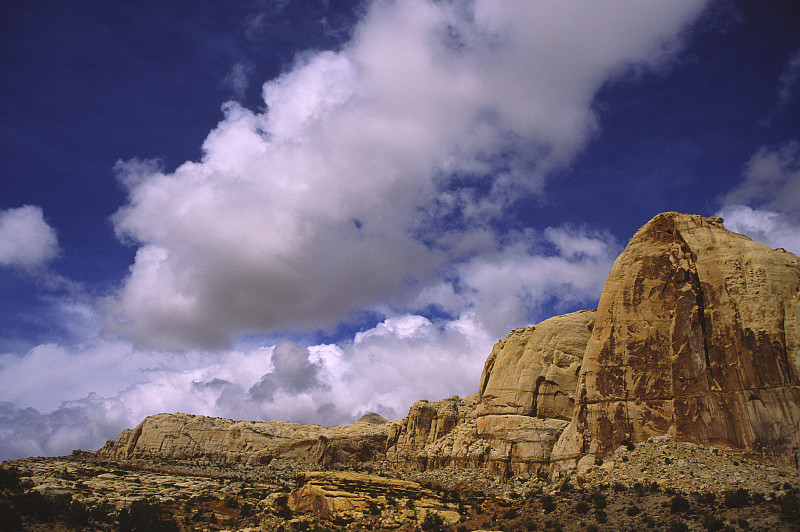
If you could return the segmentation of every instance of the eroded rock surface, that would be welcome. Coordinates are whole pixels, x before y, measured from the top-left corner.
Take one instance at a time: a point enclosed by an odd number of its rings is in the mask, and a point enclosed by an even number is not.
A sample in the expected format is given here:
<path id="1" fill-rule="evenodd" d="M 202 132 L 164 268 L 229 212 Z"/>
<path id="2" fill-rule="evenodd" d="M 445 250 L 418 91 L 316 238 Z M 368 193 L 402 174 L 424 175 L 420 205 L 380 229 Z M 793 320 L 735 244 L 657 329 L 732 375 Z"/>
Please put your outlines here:
<path id="1" fill-rule="evenodd" d="M 389 424 L 380 422 L 382 418 L 373 416 L 363 421 L 340 427 L 328 428 L 316 425 L 304 425 L 280 421 L 260 422 L 240 421 L 178 413 L 149 416 L 134 429 L 122 431 L 116 440 L 110 441 L 97 453 L 98 458 L 122 461 L 141 458 L 182 459 L 202 459 L 217 463 L 234 464 L 267 464 L 276 459 L 289 460 L 301 465 L 324 467 L 360 464 L 384 460 Z"/>
<path id="2" fill-rule="evenodd" d="M 604 288 L 580 373 L 575 414 L 554 450 L 552 460 L 574 465 L 583 454 L 604 455 L 615 449 L 623 440 L 642 441 L 663 433 L 681 441 L 740 449 L 798 469 L 800 442 L 800 302 L 800 259 L 786 251 L 776 250 L 724 229 L 721 219 L 664 212 L 640 229 L 614 264 Z"/>
<path id="3" fill-rule="evenodd" d="M 800 259 L 786 251 L 774 250 L 725 229 L 720 218 L 664 212 L 646 224 L 636 233 L 611 270 L 596 311 L 582 311 L 549 319 L 535 326 L 517 329 L 496 344 L 487 361 L 475 396 L 414 403 L 405 419 L 387 422 L 378 415 L 368 415 L 352 425 L 332 428 L 283 422 L 245 422 L 178 414 L 152 416 L 99 451 L 98 457 L 126 461 L 134 458 L 199 459 L 228 464 L 265 464 L 286 459 L 306 468 L 330 468 L 385 462 L 393 467 L 413 466 L 423 471 L 446 467 L 482 469 L 507 478 L 512 475 L 539 475 L 576 467 L 581 457 L 588 463 L 613 451 L 625 440 L 636 442 L 667 434 L 676 441 L 734 449 L 800 470 Z"/>
<path id="4" fill-rule="evenodd" d="M 580 368 L 595 316 L 595 310 L 572 313 L 547 319 L 535 326 L 516 329 L 495 345 L 485 364 L 480 381 L 477 415 L 515 414 L 543 418 L 570 419 L 574 409 L 574 397 Z"/>

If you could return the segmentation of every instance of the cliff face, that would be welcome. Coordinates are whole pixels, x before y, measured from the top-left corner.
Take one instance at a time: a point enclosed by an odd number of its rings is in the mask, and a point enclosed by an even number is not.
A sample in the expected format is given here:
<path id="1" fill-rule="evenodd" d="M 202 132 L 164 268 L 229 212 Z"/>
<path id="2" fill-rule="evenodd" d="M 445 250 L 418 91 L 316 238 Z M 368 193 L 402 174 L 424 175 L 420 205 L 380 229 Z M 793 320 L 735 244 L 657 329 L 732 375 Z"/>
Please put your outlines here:
<path id="1" fill-rule="evenodd" d="M 342 427 L 327 428 L 315 425 L 304 425 L 280 421 L 260 422 L 234 421 L 226 419 L 178 413 L 149 416 L 134 429 L 122 431 L 116 440 L 109 441 L 97 453 L 98 458 L 121 461 L 139 458 L 200 459 L 223 464 L 268 464 L 274 460 L 290 460 L 300 465 L 320 467 L 345 466 L 383 460 L 389 425 L 384 422 L 361 421 Z"/>
<path id="2" fill-rule="evenodd" d="M 627 439 L 637 443 L 665 433 L 678 441 L 731 448 L 800 470 L 800 259 L 785 251 L 772 249 L 724 229 L 721 218 L 671 213 L 656 216 L 636 233 L 612 267 L 596 311 L 583 311 L 552 318 L 532 327 L 516 329 L 496 344 L 485 364 L 477 396 L 414 403 L 406 419 L 384 423 L 382 419 L 334 428 L 279 422 L 238 422 L 181 414 L 152 416 L 97 452 L 101 457 L 122 460 L 139 457 L 200 458 L 226 463 L 266 463 L 279 458 L 326 468 L 386 460 L 393 465 L 413 465 L 422 469 L 446 467 L 483 468 L 497 474 L 545 474 L 575 467 L 582 457 L 605 456 Z"/>
<path id="3" fill-rule="evenodd" d="M 593 329 L 583 359 L 577 390 L 577 404 L 569 426 L 554 449 L 552 461 L 573 464 L 582 454 L 607 454 L 628 437 L 634 442 L 665 433 L 678 440 L 705 445 L 721 445 L 764 456 L 797 469 L 800 444 L 800 298 L 800 260 L 786 251 L 776 250 L 724 229 L 721 219 L 664 212 L 639 229 L 613 266 L 603 291 Z"/>

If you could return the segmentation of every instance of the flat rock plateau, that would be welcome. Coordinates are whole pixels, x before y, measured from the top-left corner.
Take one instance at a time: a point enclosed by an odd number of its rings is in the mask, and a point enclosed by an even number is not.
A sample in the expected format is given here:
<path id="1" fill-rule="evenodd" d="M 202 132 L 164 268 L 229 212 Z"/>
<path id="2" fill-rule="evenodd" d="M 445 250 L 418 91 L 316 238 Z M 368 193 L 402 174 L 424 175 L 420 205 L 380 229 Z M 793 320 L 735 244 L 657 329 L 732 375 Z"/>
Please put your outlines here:
<path id="1" fill-rule="evenodd" d="M 152 415 L 94 452 L 76 450 L 72 456 L 5 461 L 0 469 L 0 530 L 404 530 L 800 530 L 800 258 L 781 249 L 775 250 L 725 229 L 721 218 L 667 212 L 657 216 L 638 230 L 611 270 L 596 309 L 557 316 L 530 327 L 515 329 L 489 353 L 474 396 L 415 402 L 406 418 L 390 421 L 371 413 L 351 425 L 331 428 L 278 421 L 238 421 L 179 413 Z"/>

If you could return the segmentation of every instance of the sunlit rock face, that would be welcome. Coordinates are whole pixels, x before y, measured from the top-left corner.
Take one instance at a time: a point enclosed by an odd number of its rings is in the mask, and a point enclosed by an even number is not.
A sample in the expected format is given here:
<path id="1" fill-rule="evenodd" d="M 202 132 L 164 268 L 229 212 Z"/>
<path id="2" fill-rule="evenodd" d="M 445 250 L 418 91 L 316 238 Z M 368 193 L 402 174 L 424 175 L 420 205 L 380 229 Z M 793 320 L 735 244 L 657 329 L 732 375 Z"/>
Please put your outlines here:
<path id="1" fill-rule="evenodd" d="M 607 454 L 625 440 L 639 441 L 665 433 L 680 441 L 737 448 L 797 468 L 800 443 L 800 259 L 784 250 L 776 250 L 724 229 L 721 219 L 668 212 L 655 217 L 638 231 L 615 263 L 604 287 L 580 372 L 573 418 L 553 450 L 552 461 L 571 467 L 583 454 Z"/>
<path id="2" fill-rule="evenodd" d="M 579 371 L 596 311 L 580 311 L 574 313 L 553 317 L 534 326 L 513 330 L 507 337 L 496 344 L 485 364 L 480 381 L 477 415 L 514 414 L 544 418 L 570 419 L 574 409 L 574 396 Z"/>
<path id="3" fill-rule="evenodd" d="M 532 327 L 516 329 L 497 343 L 486 361 L 476 396 L 416 402 L 405 419 L 389 422 L 373 414 L 349 426 L 330 428 L 281 422 L 240 422 L 180 414 L 152 416 L 99 451 L 101 457 L 122 460 L 139 457 L 202 458 L 217 462 L 262 464 L 281 459 L 326 468 L 385 461 L 391 465 L 427 469 L 449 467 L 484 469 L 502 476 L 555 474 L 609 453 L 626 440 L 637 442 L 661 435 L 705 446 L 724 446 L 800 470 L 800 259 L 784 250 L 775 250 L 725 229 L 720 218 L 668 212 L 655 217 L 635 234 L 609 274 L 596 311 L 582 311 L 552 318 Z"/>
<path id="4" fill-rule="evenodd" d="M 149 416 L 133 429 L 123 431 L 116 439 L 108 442 L 97 452 L 98 458 L 122 461 L 139 458 L 198 459 L 230 465 L 239 464 L 265 465 L 275 460 L 291 461 L 309 467 L 351 466 L 384 459 L 386 439 L 390 424 L 377 422 L 379 415 L 345 426 L 330 428 L 279 421 L 260 422 L 237 421 L 221 418 L 176 413 Z"/>

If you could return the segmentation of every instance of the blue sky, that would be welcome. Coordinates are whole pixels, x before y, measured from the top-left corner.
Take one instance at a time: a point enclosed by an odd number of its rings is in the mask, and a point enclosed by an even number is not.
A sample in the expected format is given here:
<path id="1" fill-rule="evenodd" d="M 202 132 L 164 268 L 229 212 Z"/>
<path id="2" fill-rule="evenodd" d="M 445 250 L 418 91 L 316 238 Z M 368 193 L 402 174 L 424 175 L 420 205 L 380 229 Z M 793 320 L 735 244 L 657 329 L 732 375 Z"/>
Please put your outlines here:
<path id="1" fill-rule="evenodd" d="M 72 448 L 95 448 L 150 413 L 180 411 L 247 419 L 283 419 L 332 425 L 350 422 L 368 411 L 401 418 L 415 399 L 473 394 L 490 347 L 512 328 L 532 324 L 555 314 L 595 306 L 611 264 L 633 232 L 655 214 L 668 210 L 724 216 L 728 229 L 800 253 L 800 6 L 795 2 L 682 1 L 577 3 L 405 0 L 343 3 L 331 0 L 170 3 L 17 2 L 0 7 L 0 458 L 68 453 Z"/>

